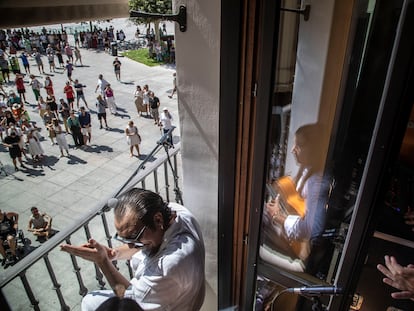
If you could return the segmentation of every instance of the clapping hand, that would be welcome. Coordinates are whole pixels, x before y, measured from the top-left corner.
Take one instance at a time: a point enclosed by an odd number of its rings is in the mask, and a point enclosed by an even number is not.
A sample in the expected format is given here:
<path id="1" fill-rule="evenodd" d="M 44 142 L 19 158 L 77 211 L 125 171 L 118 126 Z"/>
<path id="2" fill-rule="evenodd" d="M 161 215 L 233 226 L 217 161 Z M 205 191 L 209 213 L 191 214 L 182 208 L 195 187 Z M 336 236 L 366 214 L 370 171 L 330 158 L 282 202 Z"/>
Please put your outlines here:
<path id="1" fill-rule="evenodd" d="M 88 242 L 79 246 L 75 246 L 70 244 L 64 244 L 60 246 L 62 251 L 64 251 L 76 256 L 78 256 L 86 260 L 94 262 L 98 264 L 103 262 L 107 260 L 111 261 L 116 259 L 117 251 L 99 243 L 95 239 L 90 239 Z"/>
<path id="2" fill-rule="evenodd" d="M 414 300 L 414 265 L 411 264 L 405 267 L 400 265 L 394 257 L 386 255 L 385 258 L 385 266 L 380 264 L 377 265 L 377 269 L 381 272 L 386 276 L 383 280 L 383 282 L 401 291 L 395 292 L 390 295 L 396 299 L 409 299 Z"/>

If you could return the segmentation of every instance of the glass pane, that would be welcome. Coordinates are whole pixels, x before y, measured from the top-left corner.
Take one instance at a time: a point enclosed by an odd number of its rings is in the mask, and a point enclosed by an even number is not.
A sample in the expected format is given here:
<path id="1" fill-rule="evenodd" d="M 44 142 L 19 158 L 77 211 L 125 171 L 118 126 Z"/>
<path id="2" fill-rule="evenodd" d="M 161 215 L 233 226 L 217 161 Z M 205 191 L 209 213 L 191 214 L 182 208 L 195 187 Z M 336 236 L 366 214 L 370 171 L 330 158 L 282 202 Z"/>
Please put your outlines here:
<path id="1" fill-rule="evenodd" d="M 259 267 L 256 296 L 256 310 L 261 310 L 270 305 L 274 299 L 288 287 L 320 285 L 333 289 L 334 280 L 356 201 L 386 78 L 402 2 L 374 1 L 356 1 L 359 11 L 351 46 L 349 67 L 344 70 L 348 75 L 343 83 L 343 97 L 334 103 L 324 103 L 323 92 L 317 89 L 330 81 L 323 80 L 325 72 L 318 71 L 319 66 L 325 66 L 323 55 L 328 49 L 327 45 L 331 24 L 304 27 L 298 16 L 295 42 L 285 42 L 287 36 L 292 40 L 292 23 L 286 23 L 285 17 L 281 17 L 273 107 L 269 138 L 269 159 L 267 167 L 266 195 L 263 210 L 259 255 L 262 263 Z M 324 304 L 329 297 L 318 300 L 301 299 L 296 293 L 288 293 L 277 299 L 277 309 L 290 310 L 307 310 L 319 303 Z M 279 69 L 286 70 L 293 61 L 291 80 L 282 78 L 290 76 Z M 298 48 L 290 59 L 286 57 L 286 48 Z M 317 93 L 316 99 L 310 96 Z M 289 36 L 284 31 L 291 31 Z M 311 8 L 321 10 L 326 8 Z"/>

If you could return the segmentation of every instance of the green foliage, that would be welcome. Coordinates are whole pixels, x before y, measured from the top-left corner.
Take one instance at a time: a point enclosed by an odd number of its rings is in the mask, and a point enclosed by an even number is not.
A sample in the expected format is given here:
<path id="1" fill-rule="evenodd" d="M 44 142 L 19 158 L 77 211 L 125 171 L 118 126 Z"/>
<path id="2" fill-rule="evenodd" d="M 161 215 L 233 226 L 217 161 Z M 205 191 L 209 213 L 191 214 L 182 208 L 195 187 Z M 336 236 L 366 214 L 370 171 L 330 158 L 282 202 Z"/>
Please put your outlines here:
<path id="1" fill-rule="evenodd" d="M 172 1 L 170 0 L 129 0 L 129 6 L 130 10 L 142 11 L 143 12 L 149 13 L 164 14 L 172 14 Z M 148 23 L 149 21 L 145 19 L 141 18 L 132 18 L 130 19 L 136 22 L 134 23 Z"/>
<path id="2" fill-rule="evenodd" d="M 133 60 L 151 67 L 153 66 L 157 66 L 164 63 L 162 63 L 158 62 L 154 59 L 149 56 L 149 52 L 147 48 L 142 48 L 144 49 L 133 50 L 127 51 L 123 53 L 123 56 L 127 57 Z"/>

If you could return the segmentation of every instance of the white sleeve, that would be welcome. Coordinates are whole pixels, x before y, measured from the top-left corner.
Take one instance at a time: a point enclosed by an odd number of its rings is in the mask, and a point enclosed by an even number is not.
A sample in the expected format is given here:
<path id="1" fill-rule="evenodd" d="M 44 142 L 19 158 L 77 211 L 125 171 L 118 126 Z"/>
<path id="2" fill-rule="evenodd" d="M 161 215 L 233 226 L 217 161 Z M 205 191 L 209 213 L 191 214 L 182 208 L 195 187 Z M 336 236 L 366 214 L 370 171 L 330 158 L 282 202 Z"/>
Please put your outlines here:
<path id="1" fill-rule="evenodd" d="M 296 225 L 300 218 L 299 216 L 293 215 L 289 215 L 284 222 L 284 226 L 285 232 L 289 239 L 295 239 L 296 237 L 294 236 L 295 230 Z"/>

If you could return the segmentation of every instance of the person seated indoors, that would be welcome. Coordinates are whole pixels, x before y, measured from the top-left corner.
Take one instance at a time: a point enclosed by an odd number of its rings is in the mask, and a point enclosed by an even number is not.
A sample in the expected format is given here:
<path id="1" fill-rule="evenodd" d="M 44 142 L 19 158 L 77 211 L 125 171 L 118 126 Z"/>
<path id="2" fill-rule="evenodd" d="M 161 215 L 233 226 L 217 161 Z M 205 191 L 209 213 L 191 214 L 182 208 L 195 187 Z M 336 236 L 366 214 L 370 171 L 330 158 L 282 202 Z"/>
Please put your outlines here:
<path id="1" fill-rule="evenodd" d="M 289 192 L 295 192 L 286 195 L 288 181 L 286 176 L 272 182 L 271 186 L 278 195 L 265 205 L 264 216 L 264 243 L 273 249 L 292 258 L 299 258 L 305 265 L 314 243 L 320 236 L 324 229 L 326 217 L 326 207 L 329 195 L 330 185 L 330 180 L 324 172 L 325 168 L 325 158 L 321 153 L 322 148 L 321 143 L 322 127 L 318 124 L 309 124 L 301 126 L 295 133 L 294 143 L 291 151 L 299 167 L 298 172 L 294 178 L 288 180 L 292 182 Z M 293 202 L 298 204 L 288 211 L 283 208 Z M 290 212 L 296 209 L 295 213 Z"/>
<path id="2" fill-rule="evenodd" d="M 17 262 L 19 258 L 17 257 L 16 252 L 16 245 L 17 247 L 16 238 L 19 214 L 12 212 L 5 212 L 3 213 L 0 209 L 0 253 L 3 257 L 2 262 L 2 266 L 6 265 L 7 259 L 6 250 L 3 244 L 6 240 L 12 255 L 12 261 Z"/>
<path id="3" fill-rule="evenodd" d="M 33 206 L 31 209 L 32 214 L 29 220 L 28 227 L 28 231 L 33 233 L 35 236 L 40 237 L 44 237 L 47 241 L 51 234 L 52 217 L 51 217 L 45 213 L 40 213 L 37 207 Z"/>

